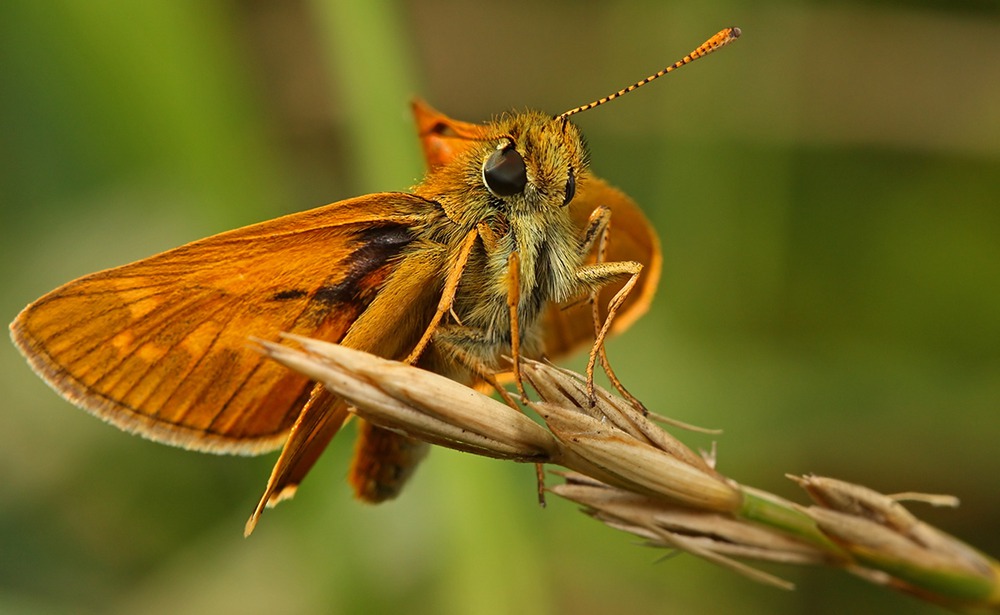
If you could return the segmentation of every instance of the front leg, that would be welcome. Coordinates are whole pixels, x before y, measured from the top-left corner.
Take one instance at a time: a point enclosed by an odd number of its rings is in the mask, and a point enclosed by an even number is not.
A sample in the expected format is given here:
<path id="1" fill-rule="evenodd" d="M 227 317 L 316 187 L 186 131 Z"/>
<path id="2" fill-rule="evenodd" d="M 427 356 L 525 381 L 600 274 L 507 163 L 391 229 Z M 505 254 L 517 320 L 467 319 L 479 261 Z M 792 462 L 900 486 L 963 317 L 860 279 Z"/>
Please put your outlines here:
<path id="1" fill-rule="evenodd" d="M 607 263 L 603 262 L 583 266 L 577 270 L 577 282 L 582 290 L 589 291 L 594 307 L 595 329 L 599 321 L 596 303 L 596 293 L 604 286 L 628 276 L 628 280 L 609 302 L 607 317 L 596 332 L 595 341 L 590 353 L 586 370 L 588 395 L 593 399 L 594 393 L 594 372 L 597 359 L 600 358 L 608 376 L 617 390 L 638 408 L 645 412 L 643 405 L 627 391 L 610 368 L 604 349 L 604 342 L 616 314 L 638 281 L 642 268 L 642 264 L 634 261 L 620 261 Z"/>
<path id="2" fill-rule="evenodd" d="M 584 271 L 577 275 L 580 283 L 588 289 L 595 335 L 595 343 L 591 352 L 587 370 L 588 380 L 588 392 L 593 396 L 593 373 L 598 357 L 608 377 L 616 389 L 636 407 L 646 413 L 644 405 L 628 391 L 617 377 L 608 360 L 603 342 L 607 334 L 615 312 L 623 303 L 629 292 L 635 285 L 642 267 L 639 263 L 632 262 L 614 263 L 605 263 L 611 219 L 611 209 L 606 206 L 600 206 L 592 211 L 580 242 L 580 256 L 586 257 L 597 242 L 597 247 L 594 265 L 583 266 L 585 269 L 607 265 L 622 265 L 614 268 Z M 603 324 L 600 315 L 600 307 L 597 300 L 599 290 L 606 284 L 614 281 L 625 275 L 631 275 L 630 279 L 609 304 L 609 312 Z"/>
<path id="3" fill-rule="evenodd" d="M 597 242 L 597 250 L 594 261 L 598 264 L 605 262 L 610 230 L 611 212 L 610 208 L 602 205 L 592 211 L 581 242 L 581 257 L 586 258 L 592 249 L 595 242 Z M 628 392 L 617 377 L 607 358 L 605 347 L 601 344 L 595 344 L 594 348 L 598 348 L 598 355 L 605 371 L 617 390 L 638 406 L 642 407 L 641 403 Z M 599 288 L 590 291 L 588 298 L 591 306 L 592 318 L 595 340 L 601 338 L 602 321 L 600 315 L 600 306 L 598 302 Z M 592 394 L 592 378 L 588 379 L 590 391 Z"/>
<path id="4" fill-rule="evenodd" d="M 450 267 L 435 314 L 428 326 L 405 362 L 414 365 L 431 339 L 443 316 L 451 311 L 459 283 L 470 255 L 473 246 L 478 235 L 478 231 L 474 229 L 468 232 L 461 245 L 456 258 Z"/>

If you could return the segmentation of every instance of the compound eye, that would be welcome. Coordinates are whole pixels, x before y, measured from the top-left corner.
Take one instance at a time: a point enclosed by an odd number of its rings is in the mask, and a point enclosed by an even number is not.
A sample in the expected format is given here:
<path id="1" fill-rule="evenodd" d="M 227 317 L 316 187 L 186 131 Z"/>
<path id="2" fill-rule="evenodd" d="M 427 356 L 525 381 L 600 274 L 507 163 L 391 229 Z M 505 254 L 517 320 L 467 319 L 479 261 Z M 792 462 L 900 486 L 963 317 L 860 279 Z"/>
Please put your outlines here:
<path id="1" fill-rule="evenodd" d="M 527 184 L 526 169 L 523 158 L 516 150 L 512 144 L 508 143 L 497 148 L 485 161 L 482 170 L 483 181 L 491 193 L 498 197 L 508 197 L 523 192 Z"/>
<path id="2" fill-rule="evenodd" d="M 567 181 L 565 189 L 565 194 L 562 206 L 568 205 L 575 195 L 575 176 L 572 167 L 570 167 Z"/>

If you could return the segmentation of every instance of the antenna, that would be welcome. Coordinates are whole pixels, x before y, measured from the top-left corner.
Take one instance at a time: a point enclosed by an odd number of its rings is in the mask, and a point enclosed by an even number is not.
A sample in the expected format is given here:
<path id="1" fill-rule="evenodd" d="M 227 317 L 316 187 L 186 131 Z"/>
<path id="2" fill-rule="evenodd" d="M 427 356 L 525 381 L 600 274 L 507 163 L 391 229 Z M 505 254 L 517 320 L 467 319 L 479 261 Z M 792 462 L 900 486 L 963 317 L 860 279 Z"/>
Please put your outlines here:
<path id="1" fill-rule="evenodd" d="M 556 117 L 556 119 L 565 119 L 572 115 L 589 110 L 626 94 L 695 60 L 701 57 L 705 56 L 737 39 L 741 34 L 741 30 L 737 27 L 730 27 L 719 32 L 682 59 L 652 75 L 645 78 L 619 91 L 600 99 L 564 112 Z"/>

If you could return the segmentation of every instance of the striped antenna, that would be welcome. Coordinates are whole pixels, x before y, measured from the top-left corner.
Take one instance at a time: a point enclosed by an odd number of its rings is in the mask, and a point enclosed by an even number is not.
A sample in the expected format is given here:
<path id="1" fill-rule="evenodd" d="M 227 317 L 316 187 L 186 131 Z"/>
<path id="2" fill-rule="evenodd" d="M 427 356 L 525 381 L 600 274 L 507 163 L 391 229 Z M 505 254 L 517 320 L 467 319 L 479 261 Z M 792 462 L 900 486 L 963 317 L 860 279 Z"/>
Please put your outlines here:
<path id="1" fill-rule="evenodd" d="M 741 34 L 741 30 L 737 27 L 730 27 L 719 32 L 682 59 L 652 75 L 645 78 L 619 91 L 600 99 L 564 112 L 556 117 L 556 119 L 565 119 L 572 115 L 589 110 L 626 94 L 695 60 L 701 57 L 705 56 L 737 39 Z"/>

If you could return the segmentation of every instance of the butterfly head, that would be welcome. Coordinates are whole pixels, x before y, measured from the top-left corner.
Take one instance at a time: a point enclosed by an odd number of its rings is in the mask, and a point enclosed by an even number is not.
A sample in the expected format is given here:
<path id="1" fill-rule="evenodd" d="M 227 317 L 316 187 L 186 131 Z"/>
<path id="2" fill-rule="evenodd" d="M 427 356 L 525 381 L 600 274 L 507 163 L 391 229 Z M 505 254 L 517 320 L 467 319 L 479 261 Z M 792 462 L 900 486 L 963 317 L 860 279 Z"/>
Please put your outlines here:
<path id="1" fill-rule="evenodd" d="M 535 111 L 506 116 L 496 122 L 492 133 L 500 136 L 486 141 L 478 153 L 480 185 L 487 192 L 495 206 L 509 208 L 512 212 L 548 210 L 567 207 L 575 195 L 578 183 L 587 171 L 587 152 L 582 136 L 576 126 L 561 117 L 554 118 Z"/>

